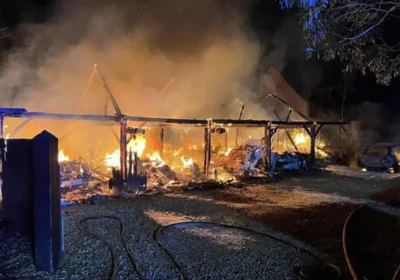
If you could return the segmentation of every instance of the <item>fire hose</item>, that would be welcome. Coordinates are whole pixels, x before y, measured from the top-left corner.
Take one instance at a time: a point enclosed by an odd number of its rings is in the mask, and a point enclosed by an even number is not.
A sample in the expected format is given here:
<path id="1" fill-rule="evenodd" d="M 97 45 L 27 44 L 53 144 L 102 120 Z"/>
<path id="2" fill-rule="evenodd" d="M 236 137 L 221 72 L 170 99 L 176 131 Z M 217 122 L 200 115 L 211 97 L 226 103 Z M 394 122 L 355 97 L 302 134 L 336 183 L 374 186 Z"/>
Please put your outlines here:
<path id="1" fill-rule="evenodd" d="M 238 230 L 257 235 L 270 238 L 274 240 L 296 249 L 297 250 L 312 257 L 321 263 L 317 268 L 321 270 L 328 269 L 335 274 L 335 279 L 338 279 L 341 275 L 340 269 L 332 264 L 325 262 L 322 258 L 303 248 L 294 245 L 284 240 L 269 234 L 256 231 L 246 228 L 222 224 L 210 222 L 182 222 L 161 227 L 155 230 L 153 234 L 153 238 L 158 245 L 168 256 L 177 268 L 180 273 L 185 280 L 191 279 L 190 278 L 182 265 L 162 241 L 162 233 L 166 230 L 171 228 L 180 229 L 202 226 L 208 226 L 217 227 L 225 229 Z M 119 221 L 120 227 L 120 236 L 126 252 L 133 267 L 139 278 L 139 279 L 144 280 L 145 278 L 142 272 L 127 244 L 125 234 L 125 226 L 123 222 L 119 217 L 113 216 L 100 216 L 87 217 L 81 220 L 77 223 L 78 229 L 97 239 L 102 241 L 108 248 L 111 256 L 111 272 L 108 278 L 112 280 L 116 279 L 117 268 L 116 259 L 116 254 L 111 245 L 98 235 L 90 232 L 82 228 L 81 224 L 89 220 L 112 219 Z M 299 272 L 300 276 L 306 279 L 320 279 L 308 275 L 301 269 Z"/>

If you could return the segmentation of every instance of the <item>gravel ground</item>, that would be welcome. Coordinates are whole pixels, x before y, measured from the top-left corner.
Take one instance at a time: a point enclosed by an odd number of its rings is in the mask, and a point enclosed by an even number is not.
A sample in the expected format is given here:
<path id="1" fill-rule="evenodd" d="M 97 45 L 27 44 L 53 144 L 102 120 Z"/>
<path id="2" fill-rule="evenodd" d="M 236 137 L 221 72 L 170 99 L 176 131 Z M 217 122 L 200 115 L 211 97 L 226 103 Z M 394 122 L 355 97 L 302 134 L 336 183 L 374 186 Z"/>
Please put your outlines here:
<path id="1" fill-rule="evenodd" d="M 0 240 L 8 240 L 1 243 L 0 272 L 0 279 L 106 279 L 110 271 L 110 257 L 107 249 L 102 242 L 87 236 L 76 228 L 76 223 L 84 217 L 99 215 L 115 215 L 122 219 L 126 227 L 126 240 L 134 256 L 146 279 L 181 279 L 179 272 L 170 259 L 153 239 L 153 232 L 161 225 L 190 220 L 219 222 L 251 228 L 260 231 L 266 231 L 295 245 L 306 248 L 303 244 L 285 235 L 266 229 L 260 224 L 228 208 L 202 200 L 194 200 L 183 196 L 143 196 L 130 200 L 104 200 L 101 205 L 79 205 L 65 208 L 65 255 L 63 267 L 54 276 L 45 273 L 35 272 L 27 243 L 10 229 L 0 231 Z M 298 279 L 290 276 L 294 264 L 310 264 L 311 260 L 306 255 L 279 242 L 247 234 L 241 238 L 243 243 L 238 248 L 237 237 L 231 244 L 226 237 L 240 236 L 236 233 L 219 232 L 211 239 L 209 234 L 204 236 L 204 230 L 198 229 L 193 232 L 168 232 L 165 240 L 176 252 L 182 263 L 188 267 L 189 275 L 195 279 L 269 279 Z M 119 227 L 118 222 L 110 219 L 87 221 L 83 225 L 90 231 L 104 236 L 116 251 L 118 258 L 118 279 L 138 279 L 123 248 L 118 231 Z M 277 275 L 277 273 L 288 274 L 288 278 L 271 278 L 267 275 Z M 253 248 L 251 255 L 248 248 Z"/>
<path id="2" fill-rule="evenodd" d="M 306 246 L 287 235 L 292 236 L 331 256 L 343 265 L 341 241 L 341 231 L 348 214 L 360 204 L 371 201 L 371 195 L 384 191 L 396 185 L 399 180 L 367 179 L 323 173 L 289 178 L 280 182 L 266 185 L 247 186 L 241 189 L 233 188 L 161 195 L 141 196 L 131 200 L 104 200 L 98 205 L 80 205 L 64 208 L 65 224 L 65 255 L 63 267 L 54 275 L 35 272 L 29 252 L 29 245 L 10 228 L 0 228 L 0 279 L 106 279 L 110 271 L 110 256 L 107 248 L 102 242 L 87 236 L 76 228 L 76 223 L 85 217 L 100 215 L 112 215 L 120 217 L 125 224 L 127 242 L 146 279 L 180 279 L 180 275 L 174 264 L 153 239 L 153 233 L 159 226 L 184 221 L 209 221 L 235 225 L 273 234 L 298 246 Z M 202 227 L 183 230 L 166 229 L 162 240 L 184 266 L 193 279 L 297 279 L 290 273 L 293 266 L 310 263 L 310 259 L 305 255 L 273 240 L 241 232 Z M 112 245 L 118 256 L 118 279 L 138 279 L 123 248 L 119 235 L 117 221 L 105 219 L 85 222 L 84 226 L 90 231 L 104 236 Z"/>

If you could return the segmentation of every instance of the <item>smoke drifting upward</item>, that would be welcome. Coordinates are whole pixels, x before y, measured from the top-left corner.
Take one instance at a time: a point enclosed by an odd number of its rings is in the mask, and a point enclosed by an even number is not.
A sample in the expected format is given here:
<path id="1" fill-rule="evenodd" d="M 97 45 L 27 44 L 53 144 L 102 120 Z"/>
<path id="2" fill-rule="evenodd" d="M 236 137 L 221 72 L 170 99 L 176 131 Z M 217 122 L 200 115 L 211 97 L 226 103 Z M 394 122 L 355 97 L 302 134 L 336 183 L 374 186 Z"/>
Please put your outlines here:
<path id="1" fill-rule="evenodd" d="M 116 1 L 112 4 L 106 0 L 86 1 L 69 0 L 56 7 L 58 11 L 50 21 L 44 24 L 20 26 L 16 32 L 17 40 L 23 45 L 10 54 L 1 72 L 0 80 L 1 106 L 23 107 L 30 111 L 74 113 L 84 92 L 95 63 L 99 66 L 124 113 L 130 115 L 193 118 L 237 118 L 241 107 L 240 100 L 246 104 L 245 118 L 268 118 L 267 111 L 252 102 L 257 99 L 248 86 L 250 81 L 259 79 L 255 75 L 261 56 L 261 46 L 245 23 L 250 1 L 237 0 L 224 4 L 212 0 L 196 1 L 173 0 L 169 1 Z M 80 113 L 104 114 L 106 94 L 100 80 L 95 77 L 80 107 Z M 81 124 L 62 125 L 48 122 L 51 131 L 61 137 L 71 135 Z M 284 55 L 276 56 L 270 58 L 280 69 L 284 63 Z M 93 137 L 89 129 L 80 128 L 80 137 Z M 111 102 L 108 107 L 108 114 L 114 114 Z M 111 137 L 107 141 L 117 145 Z M 37 121 L 36 132 L 41 126 Z"/>
<path id="2" fill-rule="evenodd" d="M 237 6 L 225 7 L 211 1 L 168 1 L 168 5 L 155 1 L 136 1 L 132 4 L 103 5 L 88 1 L 84 7 L 80 0 L 62 6 L 62 13 L 55 16 L 51 22 L 43 25 L 29 26 L 21 26 L 18 33 L 25 41 L 24 46 L 10 55 L 0 78 L 1 103 L 33 110 L 57 112 L 74 112 L 86 86 L 94 64 L 97 63 L 115 95 L 124 113 L 134 115 L 180 117 L 220 117 L 219 106 L 247 93 L 243 87 L 246 81 L 253 73 L 259 59 L 259 45 L 242 26 L 244 16 L 237 12 Z M 99 79 L 95 79 L 85 99 L 85 105 L 81 111 L 86 113 L 103 113 L 106 94 Z M 161 91 L 173 78 L 174 82 L 166 90 Z"/>

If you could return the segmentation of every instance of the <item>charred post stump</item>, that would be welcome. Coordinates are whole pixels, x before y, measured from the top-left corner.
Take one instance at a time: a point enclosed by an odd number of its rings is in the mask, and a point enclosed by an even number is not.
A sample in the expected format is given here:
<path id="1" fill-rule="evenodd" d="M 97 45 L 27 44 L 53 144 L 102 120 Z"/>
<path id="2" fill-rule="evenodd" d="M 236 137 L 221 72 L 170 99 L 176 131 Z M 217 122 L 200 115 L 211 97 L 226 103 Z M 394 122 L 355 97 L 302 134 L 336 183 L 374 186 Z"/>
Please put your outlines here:
<path id="1" fill-rule="evenodd" d="M 58 159 L 58 139 L 47 131 L 43 131 L 33 139 L 33 167 L 35 176 L 33 201 L 34 211 L 34 229 L 35 241 L 34 239 L 35 263 L 37 269 L 53 273 L 57 270 L 61 260 L 63 252 L 63 238 L 61 208 L 60 179 Z"/>

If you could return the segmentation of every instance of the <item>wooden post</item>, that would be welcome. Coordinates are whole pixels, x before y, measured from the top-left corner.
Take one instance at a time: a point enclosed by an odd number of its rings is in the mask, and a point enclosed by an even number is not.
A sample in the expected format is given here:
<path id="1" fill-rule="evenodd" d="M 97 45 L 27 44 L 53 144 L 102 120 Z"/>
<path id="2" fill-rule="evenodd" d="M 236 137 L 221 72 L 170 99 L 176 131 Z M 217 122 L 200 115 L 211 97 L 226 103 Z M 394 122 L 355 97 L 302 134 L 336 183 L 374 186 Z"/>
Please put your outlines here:
<path id="1" fill-rule="evenodd" d="M 224 134 L 224 138 L 225 152 L 229 151 L 228 150 L 228 130 L 226 129 Z"/>
<path id="2" fill-rule="evenodd" d="M 161 128 L 160 131 L 160 155 L 162 159 L 163 157 L 164 141 L 164 128 Z"/>
<path id="3" fill-rule="evenodd" d="M 52 273 L 56 271 L 60 263 L 63 252 L 62 250 L 63 246 L 62 242 L 63 238 L 61 211 L 60 177 L 58 159 L 58 139 L 47 131 L 43 131 L 33 139 L 33 167 L 35 175 L 34 186 L 34 229 L 35 239 L 34 243 L 35 249 L 35 263 L 38 270 L 43 270 Z"/>
<path id="4" fill-rule="evenodd" d="M 207 176 L 207 172 L 208 168 L 207 165 L 209 161 L 208 158 L 209 152 L 208 154 L 209 143 L 208 145 L 209 139 L 209 135 L 208 137 L 209 131 L 208 133 L 208 128 L 207 126 L 204 130 L 204 162 L 203 171 Z"/>
<path id="5" fill-rule="evenodd" d="M 316 138 L 317 136 L 316 125 L 312 125 L 311 127 L 310 134 L 311 141 L 310 142 L 310 162 L 311 166 L 313 166 L 315 162 L 315 154 Z"/>
<path id="6" fill-rule="evenodd" d="M 271 154 L 272 142 L 271 144 L 272 134 L 271 123 L 267 123 L 269 124 L 265 127 L 264 137 L 265 141 L 265 160 L 267 168 L 267 171 L 269 171 L 272 169 Z"/>
<path id="7" fill-rule="evenodd" d="M 208 147 L 207 152 L 208 150 L 208 154 L 207 161 L 208 159 L 207 166 L 207 170 L 206 174 L 207 176 L 210 175 L 211 164 L 212 152 L 212 138 L 211 127 L 209 127 L 208 130 Z"/>
<path id="8" fill-rule="evenodd" d="M 127 122 L 125 118 L 121 118 L 120 123 L 120 170 L 123 180 L 125 180 L 127 176 L 127 132 L 126 134 L 127 126 Z"/>

